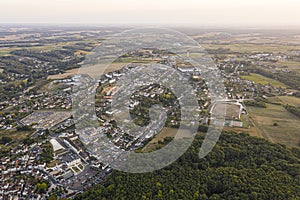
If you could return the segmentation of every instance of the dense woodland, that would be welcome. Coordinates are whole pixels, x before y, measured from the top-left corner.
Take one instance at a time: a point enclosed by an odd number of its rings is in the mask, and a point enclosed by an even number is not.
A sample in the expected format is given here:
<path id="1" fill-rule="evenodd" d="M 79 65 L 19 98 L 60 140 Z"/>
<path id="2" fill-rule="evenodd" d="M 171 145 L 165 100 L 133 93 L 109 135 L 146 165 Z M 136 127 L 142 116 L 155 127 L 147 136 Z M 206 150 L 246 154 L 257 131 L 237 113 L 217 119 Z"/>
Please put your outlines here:
<path id="1" fill-rule="evenodd" d="M 281 144 L 273 144 L 264 139 L 253 137 L 243 133 L 239 134 L 230 132 L 223 133 L 223 134 L 211 153 L 204 159 L 198 159 L 199 149 L 202 143 L 204 135 L 198 135 L 189 149 L 183 156 L 170 166 L 155 172 L 142 174 L 132 174 L 116 171 L 109 175 L 102 185 L 98 185 L 86 192 L 77 196 L 75 200 L 86 199 L 129 199 L 133 200 L 148 199 L 199 199 L 203 200 L 208 199 L 271 199 L 298 199 L 300 195 L 300 150 L 297 148 L 289 149 Z"/>

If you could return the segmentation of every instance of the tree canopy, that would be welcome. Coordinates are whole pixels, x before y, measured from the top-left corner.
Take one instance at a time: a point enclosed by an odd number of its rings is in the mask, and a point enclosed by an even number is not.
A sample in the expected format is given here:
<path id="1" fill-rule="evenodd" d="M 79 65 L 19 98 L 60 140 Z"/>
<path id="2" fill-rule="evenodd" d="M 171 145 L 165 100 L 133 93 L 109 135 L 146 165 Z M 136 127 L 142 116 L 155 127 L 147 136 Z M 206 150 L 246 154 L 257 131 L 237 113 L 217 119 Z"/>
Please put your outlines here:
<path id="1" fill-rule="evenodd" d="M 173 164 L 163 169 L 149 173 L 139 174 L 131 174 L 118 171 L 114 171 L 107 178 L 102 185 L 98 185 L 80 195 L 76 196 L 75 200 L 84 199 L 139 199 L 200 199 L 202 200 L 209 199 L 297 199 L 300 195 L 300 150 L 297 148 L 289 149 L 283 145 L 271 143 L 264 139 L 248 136 L 250 135 L 242 133 L 224 132 L 217 144 L 209 155 L 203 159 L 198 158 L 199 149 L 205 136 L 201 135 L 197 135 L 192 145 L 186 153 Z"/>

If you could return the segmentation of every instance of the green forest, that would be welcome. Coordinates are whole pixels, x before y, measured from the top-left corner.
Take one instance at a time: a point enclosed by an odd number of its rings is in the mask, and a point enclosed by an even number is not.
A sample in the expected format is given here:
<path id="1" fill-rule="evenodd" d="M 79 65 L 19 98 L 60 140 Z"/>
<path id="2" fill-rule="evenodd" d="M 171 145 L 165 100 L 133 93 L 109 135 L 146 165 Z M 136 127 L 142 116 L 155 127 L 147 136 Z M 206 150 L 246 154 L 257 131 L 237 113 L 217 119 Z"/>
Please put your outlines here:
<path id="1" fill-rule="evenodd" d="M 118 171 L 113 171 L 104 182 L 81 194 L 76 196 L 76 200 L 87 199 L 105 199 L 109 200 L 120 199 L 128 200 L 157 199 L 187 199 L 185 200 L 198 199 L 204 200 L 223 199 L 238 200 L 243 199 L 247 200 L 264 199 L 270 200 L 289 199 L 299 199 L 300 195 L 300 149 L 296 148 L 290 149 L 281 144 L 271 143 L 264 139 L 252 137 L 244 133 L 224 132 L 217 144 L 209 155 L 203 159 L 198 159 L 198 153 L 205 135 L 197 135 L 193 143 L 187 152 L 173 164 L 160 170 L 151 173 L 137 174 L 131 174 Z"/>

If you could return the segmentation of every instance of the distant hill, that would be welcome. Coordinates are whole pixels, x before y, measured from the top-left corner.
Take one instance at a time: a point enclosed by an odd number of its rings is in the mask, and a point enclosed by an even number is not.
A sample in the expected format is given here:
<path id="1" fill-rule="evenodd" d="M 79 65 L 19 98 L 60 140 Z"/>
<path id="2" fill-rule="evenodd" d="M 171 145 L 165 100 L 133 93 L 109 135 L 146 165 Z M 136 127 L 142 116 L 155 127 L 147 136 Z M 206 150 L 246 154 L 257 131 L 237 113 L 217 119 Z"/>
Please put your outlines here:
<path id="1" fill-rule="evenodd" d="M 283 145 L 270 143 L 266 140 L 250 136 L 246 134 L 239 134 L 231 132 L 227 132 L 222 134 L 221 138 L 211 153 L 204 159 L 199 159 L 198 154 L 203 138 L 201 135 L 197 136 L 189 150 L 178 160 L 170 166 L 155 172 L 142 174 L 132 174 L 116 171 L 106 178 L 104 185 L 98 185 L 86 192 L 77 196 L 75 200 L 84 199 L 105 199 L 109 200 L 120 199 L 128 200 L 157 199 L 199 199 L 203 200 L 210 199 L 228 199 L 232 200 L 249 199 L 269 199 L 298 199 L 300 196 L 300 150 L 297 148 L 289 149 Z"/>

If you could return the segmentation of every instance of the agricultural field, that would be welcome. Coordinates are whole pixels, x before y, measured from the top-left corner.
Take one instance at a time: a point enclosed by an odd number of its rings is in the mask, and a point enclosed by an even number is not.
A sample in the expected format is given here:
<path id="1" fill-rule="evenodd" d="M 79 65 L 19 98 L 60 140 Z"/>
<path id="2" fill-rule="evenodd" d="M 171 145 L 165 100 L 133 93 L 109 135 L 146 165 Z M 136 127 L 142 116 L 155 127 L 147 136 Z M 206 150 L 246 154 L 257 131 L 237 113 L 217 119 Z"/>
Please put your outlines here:
<path id="1" fill-rule="evenodd" d="M 279 68 L 285 68 L 285 67 L 290 70 L 296 71 L 300 70 L 300 62 L 293 61 L 289 61 L 285 60 L 286 61 L 279 61 L 272 64 L 273 65 Z"/>
<path id="2" fill-rule="evenodd" d="M 229 50 L 233 52 L 246 53 L 263 53 L 261 52 L 268 53 L 277 53 L 290 51 L 295 50 L 300 50 L 300 46 L 296 45 L 290 45 L 272 44 L 268 44 L 264 45 L 263 43 L 259 44 L 243 43 L 245 44 L 200 44 L 206 49 L 219 49 L 217 48 L 231 49 Z"/>
<path id="3" fill-rule="evenodd" d="M 268 98 L 268 101 L 272 103 L 285 105 L 289 105 L 297 107 L 300 107 L 300 98 L 295 97 L 291 96 L 278 96 L 274 97 Z"/>
<path id="4" fill-rule="evenodd" d="M 261 136 L 267 139 L 272 142 L 282 143 L 288 146 L 299 146 L 300 142 L 300 131 L 299 133 L 300 128 L 299 117 L 296 116 L 287 111 L 282 105 L 267 104 L 267 108 L 252 107 L 248 106 L 247 108 L 250 115 L 250 119 L 253 125 L 257 130 Z M 248 132 L 251 134 L 253 132 Z M 257 136 L 259 135 L 254 135 Z"/>
<path id="5" fill-rule="evenodd" d="M 288 86 L 280 82 L 270 78 L 268 78 L 264 76 L 257 74 L 252 73 L 249 75 L 245 76 L 241 76 L 241 78 L 251 81 L 252 81 L 258 84 L 270 84 L 276 87 L 279 87 L 288 88 Z"/>

